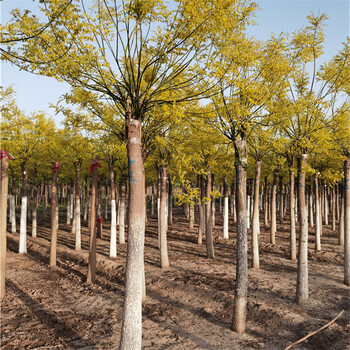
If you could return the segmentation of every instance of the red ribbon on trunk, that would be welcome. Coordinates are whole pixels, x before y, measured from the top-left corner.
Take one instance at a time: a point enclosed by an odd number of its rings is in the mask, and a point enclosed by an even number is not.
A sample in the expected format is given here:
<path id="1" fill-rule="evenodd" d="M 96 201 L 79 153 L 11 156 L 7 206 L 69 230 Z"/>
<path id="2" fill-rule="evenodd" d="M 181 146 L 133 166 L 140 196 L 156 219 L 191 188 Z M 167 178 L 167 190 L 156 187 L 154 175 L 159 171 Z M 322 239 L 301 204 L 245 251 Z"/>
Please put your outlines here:
<path id="1" fill-rule="evenodd" d="M 94 167 L 99 166 L 97 167 L 101 168 L 101 166 L 98 162 L 98 159 L 94 159 L 93 158 L 92 163 L 90 167 L 90 172 L 92 172 Z"/>
<path id="2" fill-rule="evenodd" d="M 60 162 L 55 162 L 53 168 L 54 171 L 56 172 L 59 168 Z"/>
<path id="3" fill-rule="evenodd" d="M 2 159 L 6 157 L 10 160 L 12 160 L 12 156 L 11 158 L 10 154 L 8 154 L 6 150 L 1 150 L 0 157 L 0 159 Z"/>
<path id="4" fill-rule="evenodd" d="M 103 223 L 104 221 L 102 217 L 98 217 L 97 219 L 97 223 Z"/>

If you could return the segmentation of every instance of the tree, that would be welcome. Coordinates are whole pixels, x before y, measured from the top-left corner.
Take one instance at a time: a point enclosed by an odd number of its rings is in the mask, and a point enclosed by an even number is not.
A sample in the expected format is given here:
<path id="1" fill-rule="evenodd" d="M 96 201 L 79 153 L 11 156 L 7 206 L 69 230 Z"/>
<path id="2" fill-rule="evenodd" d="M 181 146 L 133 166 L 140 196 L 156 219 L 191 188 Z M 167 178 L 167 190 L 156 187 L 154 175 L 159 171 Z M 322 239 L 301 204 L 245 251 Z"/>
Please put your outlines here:
<path id="1" fill-rule="evenodd" d="M 21 64 L 24 68 L 68 82 L 71 86 L 93 91 L 99 98 L 106 99 L 121 115 L 125 115 L 125 134 L 128 141 L 129 173 L 130 190 L 129 195 L 129 237 L 126 272 L 125 297 L 120 348 L 141 348 L 141 293 L 142 285 L 141 270 L 143 255 L 144 217 L 144 201 L 140 201 L 139 196 L 144 195 L 143 160 L 141 145 L 141 125 L 147 114 L 154 106 L 193 99 L 211 91 L 222 74 L 216 65 L 217 50 L 211 50 L 214 41 L 218 46 L 225 47 L 226 43 L 221 39 L 234 36 L 242 30 L 255 6 L 251 3 L 240 1 L 235 2 L 217 1 L 211 3 L 200 1 L 194 10 L 192 1 L 182 1 L 173 12 L 160 1 L 136 1 L 124 2 L 119 8 L 116 2 L 98 1 L 91 15 L 81 1 L 82 8 L 72 4 L 67 12 L 58 18 L 41 37 L 26 41 L 18 48 L 17 42 L 10 45 L 12 51 L 20 50 L 35 62 L 37 57 L 62 55 L 62 59 L 45 64 Z M 61 5 L 59 1 L 53 0 L 45 9 L 45 13 L 49 14 L 57 12 Z M 25 28 L 23 16 L 16 17 L 8 26 Z M 20 64 L 15 58 L 7 56 L 13 62 Z M 157 27 L 153 32 L 151 27 L 155 22 Z M 220 68 L 225 72 L 226 67 L 220 64 Z M 209 74 L 197 74 L 204 71 Z"/>
<path id="2" fill-rule="evenodd" d="M 282 97 L 278 102 L 283 106 L 280 110 L 278 123 L 280 129 L 291 141 L 295 145 L 298 174 L 298 207 L 300 215 L 300 224 L 297 279 L 296 299 L 299 304 L 308 301 L 308 263 L 307 259 L 308 243 L 308 227 L 305 203 L 305 172 L 308 155 L 313 148 L 318 138 L 322 136 L 322 132 L 329 126 L 331 117 L 329 113 L 332 97 L 340 87 L 338 83 L 342 78 L 349 59 L 349 53 L 346 49 L 344 54 L 338 55 L 330 62 L 338 62 L 338 70 L 331 75 L 323 74 L 327 66 L 323 67 L 318 71 L 316 61 L 322 53 L 324 37 L 322 28 L 326 19 L 325 13 L 319 16 L 311 14 L 308 18 L 309 26 L 293 34 L 291 41 L 291 50 L 289 54 L 291 63 L 290 92 L 288 96 Z M 311 76 L 305 69 L 308 62 L 313 64 Z M 317 90 L 317 80 L 320 82 Z"/>

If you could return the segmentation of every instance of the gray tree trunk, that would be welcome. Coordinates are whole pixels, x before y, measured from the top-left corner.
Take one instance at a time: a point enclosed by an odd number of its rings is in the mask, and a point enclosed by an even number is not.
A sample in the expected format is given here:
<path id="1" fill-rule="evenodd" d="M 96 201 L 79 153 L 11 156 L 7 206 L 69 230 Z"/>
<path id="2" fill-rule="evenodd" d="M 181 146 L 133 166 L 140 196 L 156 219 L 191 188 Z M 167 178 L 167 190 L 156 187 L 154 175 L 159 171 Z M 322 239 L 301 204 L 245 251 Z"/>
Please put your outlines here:
<path id="1" fill-rule="evenodd" d="M 302 154 L 298 159 L 298 203 L 300 219 L 299 227 L 300 227 L 299 239 L 298 262 L 297 275 L 297 279 L 296 300 L 298 304 L 304 304 L 308 299 L 308 228 L 307 215 L 305 203 L 305 167 L 307 159 L 307 154 Z"/>

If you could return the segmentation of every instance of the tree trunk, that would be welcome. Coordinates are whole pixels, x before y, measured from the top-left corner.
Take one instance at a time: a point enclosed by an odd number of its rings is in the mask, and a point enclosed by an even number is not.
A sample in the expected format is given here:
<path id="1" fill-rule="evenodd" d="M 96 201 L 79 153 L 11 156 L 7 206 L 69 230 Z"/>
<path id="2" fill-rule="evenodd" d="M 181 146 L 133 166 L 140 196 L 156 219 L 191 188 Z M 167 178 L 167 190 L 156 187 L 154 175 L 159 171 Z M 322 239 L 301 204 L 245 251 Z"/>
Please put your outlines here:
<path id="1" fill-rule="evenodd" d="M 233 223 L 237 223 L 237 214 L 236 197 L 236 181 L 233 181 L 232 190 L 233 190 L 232 197 L 232 203 L 233 219 Z"/>
<path id="2" fill-rule="evenodd" d="M 275 170 L 274 174 L 273 183 L 271 194 L 271 218 L 270 237 L 270 242 L 271 244 L 275 244 L 276 224 L 276 196 L 277 182 L 278 174 Z"/>
<path id="3" fill-rule="evenodd" d="M 8 185 L 8 157 L 6 151 L 2 150 L 0 159 L 1 163 L 0 170 L 1 172 L 0 177 L 1 181 L 0 192 L 1 201 L 0 220 L 0 267 L 0 300 L 3 300 L 5 293 L 5 283 L 6 261 L 7 239 L 6 235 L 7 227 L 7 207 Z"/>
<path id="4" fill-rule="evenodd" d="M 267 177 L 266 175 L 265 180 L 263 194 L 264 194 L 263 199 L 264 197 L 264 223 L 265 227 L 268 226 L 268 220 L 269 222 L 268 214 L 269 210 L 268 209 L 268 203 L 269 191 L 268 186 Z"/>
<path id="5" fill-rule="evenodd" d="M 290 169 L 290 221 L 290 257 L 293 261 L 297 259 L 296 252 L 296 241 L 295 212 L 295 197 L 294 192 L 295 178 L 293 170 Z"/>
<path id="6" fill-rule="evenodd" d="M 247 182 L 246 175 L 247 156 L 246 139 L 235 142 L 236 182 L 236 194 L 237 216 L 237 241 L 236 264 L 236 279 L 234 291 L 233 316 L 232 321 L 232 329 L 238 333 L 243 334 L 246 328 L 247 298 L 248 280 L 248 267 L 247 244 L 247 221 L 246 212 L 247 208 L 246 203 L 246 186 Z"/>
<path id="7" fill-rule="evenodd" d="M 169 260 L 168 256 L 167 237 L 166 216 L 166 212 L 167 182 L 168 178 L 167 177 L 167 166 L 159 166 L 160 176 L 161 187 L 160 192 L 160 265 L 163 270 L 169 268 Z"/>
<path id="8" fill-rule="evenodd" d="M 315 229 L 315 250 L 320 252 L 321 248 L 321 229 L 320 229 L 322 224 L 321 211 L 321 207 L 320 198 L 319 193 L 320 195 L 319 186 L 319 182 L 318 175 L 316 172 L 315 179 Z"/>
<path id="9" fill-rule="evenodd" d="M 229 204 L 228 189 L 227 178 L 225 174 L 224 183 L 224 188 L 223 192 L 224 197 L 223 214 L 223 238 L 225 239 L 229 239 L 228 225 L 229 223 L 229 207 L 228 209 Z"/>
<path id="10" fill-rule="evenodd" d="M 340 211 L 339 226 L 339 230 L 338 243 L 340 246 L 344 246 L 344 223 L 345 225 L 344 218 L 344 210 L 345 212 L 344 203 L 344 195 L 343 184 L 341 189 L 342 193 L 340 196 Z"/>
<path id="11" fill-rule="evenodd" d="M 172 184 L 171 179 L 169 174 L 168 176 L 168 225 L 172 225 L 173 222 L 172 211 L 173 204 L 172 199 Z"/>
<path id="12" fill-rule="evenodd" d="M 97 159 L 94 159 L 91 168 L 92 172 L 91 187 L 91 204 L 90 227 L 89 256 L 87 279 L 87 283 L 95 283 L 96 261 L 96 219 L 97 221 L 96 212 L 97 197 L 98 187 L 97 189 L 98 183 L 98 171 L 97 167 L 98 162 Z"/>
<path id="13" fill-rule="evenodd" d="M 189 206 L 189 228 L 191 231 L 194 227 L 194 204 L 190 203 Z"/>
<path id="14" fill-rule="evenodd" d="M 307 159 L 307 154 L 302 154 L 298 159 L 298 203 L 300 219 L 299 228 L 300 226 L 299 241 L 298 261 L 297 276 L 296 302 L 299 304 L 305 303 L 308 299 L 308 226 L 305 203 L 305 167 Z"/>
<path id="15" fill-rule="evenodd" d="M 336 207 L 335 202 L 336 204 L 335 189 L 335 185 L 333 185 L 331 192 L 331 197 L 332 201 L 331 205 L 332 215 L 332 231 L 335 232 L 336 228 Z"/>
<path id="16" fill-rule="evenodd" d="M 68 186 L 67 195 L 67 210 L 66 215 L 67 213 L 66 220 L 66 224 L 69 225 L 70 225 L 71 221 L 71 202 L 71 191 L 72 189 L 70 185 L 66 185 Z"/>
<path id="17" fill-rule="evenodd" d="M 160 205 L 161 187 L 161 178 L 160 171 L 159 167 L 157 171 L 158 173 L 157 190 L 157 211 L 158 235 L 158 247 L 160 250 Z"/>
<path id="18" fill-rule="evenodd" d="M 111 162 L 109 165 L 109 176 L 110 184 L 111 206 L 111 231 L 110 236 L 111 234 L 110 241 L 110 257 L 113 258 L 117 257 L 117 246 L 116 215 L 116 206 L 115 193 L 114 172 L 113 165 Z"/>
<path id="19" fill-rule="evenodd" d="M 216 209 L 216 199 L 214 198 L 212 198 L 211 203 L 212 208 L 211 209 L 211 213 L 212 227 L 215 227 L 215 223 Z M 214 183 L 214 176 L 215 175 L 211 174 L 211 191 L 214 191 L 215 188 Z"/>
<path id="20" fill-rule="evenodd" d="M 33 195 L 32 222 L 32 237 L 37 237 L 37 216 L 38 198 L 38 193 L 37 174 L 37 169 L 38 168 L 34 167 L 33 182 Z"/>
<path id="21" fill-rule="evenodd" d="M 252 267 L 255 269 L 259 269 L 259 246 L 258 242 L 259 222 L 259 190 L 260 182 L 261 166 L 261 162 L 260 160 L 256 162 L 255 175 L 254 198 L 253 218 L 252 221 Z"/>
<path id="22" fill-rule="evenodd" d="M 211 213 L 212 207 L 210 198 L 211 196 L 211 190 L 212 186 L 211 181 L 211 174 L 209 170 L 207 174 L 206 189 L 206 197 L 209 199 L 206 204 L 206 247 L 207 257 L 210 258 L 215 258 L 213 242 L 212 231 L 212 217 Z"/>
<path id="23" fill-rule="evenodd" d="M 52 179 L 51 194 L 51 232 L 50 255 L 50 260 L 49 265 L 52 266 L 56 266 L 57 258 L 56 259 L 57 247 L 57 218 L 56 214 L 57 198 L 57 185 L 58 169 L 58 165 L 56 168 L 56 163 L 53 169 Z"/>
<path id="24" fill-rule="evenodd" d="M 205 204 L 203 200 L 205 196 L 204 186 L 203 175 L 197 175 L 197 180 L 198 186 L 200 193 L 199 213 L 199 220 L 198 239 L 198 244 L 200 245 L 202 244 L 203 236 L 205 229 Z"/>
<path id="25" fill-rule="evenodd" d="M 42 186 L 43 192 L 42 198 L 42 202 L 43 216 L 46 217 L 47 203 L 47 193 L 46 182 L 46 178 L 44 177 Z"/>
<path id="26" fill-rule="evenodd" d="M 151 202 L 151 214 L 153 217 L 155 210 L 154 195 L 154 184 L 152 181 L 152 187 Z"/>
<path id="27" fill-rule="evenodd" d="M 141 149 L 141 122 L 132 118 L 130 97 L 128 97 L 128 110 L 126 124 L 126 133 L 128 141 L 129 181 L 129 225 L 125 279 L 124 300 L 120 346 L 119 350 L 134 349 L 141 349 L 142 335 L 142 301 L 144 268 L 143 264 L 145 225 L 144 209 L 145 202 L 143 198 L 145 192 L 144 187 L 144 167 Z"/>
<path id="28" fill-rule="evenodd" d="M 75 250 L 80 252 L 81 248 L 81 218 L 80 191 L 81 193 L 80 186 L 80 176 L 81 172 L 80 165 L 76 165 L 76 170 L 75 168 L 76 174 L 75 197 L 75 206 L 74 210 L 75 224 Z"/>
<path id="29" fill-rule="evenodd" d="M 125 244 L 126 240 L 125 239 L 125 227 L 126 197 L 126 179 L 124 173 L 121 174 L 120 183 L 120 199 L 119 220 L 119 244 Z M 144 203 L 144 207 L 145 209 L 145 205 Z"/>
<path id="30" fill-rule="evenodd" d="M 14 173 L 12 173 L 11 195 L 10 205 L 11 211 L 11 215 L 10 219 L 11 223 L 11 231 L 12 233 L 16 233 L 16 179 Z"/>
<path id="31" fill-rule="evenodd" d="M 27 167 L 24 163 L 22 166 L 23 183 L 22 188 L 22 199 L 21 210 L 20 227 L 19 248 L 19 253 L 27 253 L 26 235 L 27 225 L 27 207 L 28 199 L 27 201 L 28 195 L 28 174 Z"/>
<path id="32" fill-rule="evenodd" d="M 313 188 L 314 188 L 311 183 L 309 193 L 309 206 L 308 204 L 309 212 L 309 217 L 310 227 L 314 227 L 314 223 L 313 208 Z"/>
<path id="33" fill-rule="evenodd" d="M 85 178 L 84 183 L 84 218 L 83 218 L 85 222 L 88 220 L 88 216 L 89 196 L 89 190 L 87 185 L 87 181 Z"/>
<path id="34" fill-rule="evenodd" d="M 281 175 L 279 178 L 279 218 L 281 225 L 283 222 L 284 216 L 283 218 L 284 210 L 284 206 L 283 208 L 284 202 L 283 200 L 284 196 L 283 178 Z"/>
<path id="35" fill-rule="evenodd" d="M 340 208 L 341 204 L 340 195 L 340 184 L 339 182 L 336 186 L 336 201 L 335 199 L 336 207 L 336 220 L 340 221 Z"/>
<path id="36" fill-rule="evenodd" d="M 345 285 L 350 286 L 350 159 L 346 159 L 344 163 L 344 281 Z"/>

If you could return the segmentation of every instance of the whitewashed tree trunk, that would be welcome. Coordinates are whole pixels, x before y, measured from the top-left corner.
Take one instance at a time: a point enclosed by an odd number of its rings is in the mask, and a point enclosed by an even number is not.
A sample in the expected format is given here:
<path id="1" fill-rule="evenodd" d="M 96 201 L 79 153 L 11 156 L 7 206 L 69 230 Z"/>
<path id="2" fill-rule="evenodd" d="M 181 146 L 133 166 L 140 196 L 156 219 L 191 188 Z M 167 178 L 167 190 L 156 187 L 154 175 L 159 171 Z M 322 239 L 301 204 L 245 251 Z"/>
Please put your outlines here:
<path id="1" fill-rule="evenodd" d="M 321 227 L 322 223 L 321 212 L 321 203 L 320 198 L 319 183 L 318 174 L 316 174 L 315 177 L 315 210 L 316 208 L 315 215 L 315 219 L 316 223 L 315 228 L 315 250 L 320 252 L 321 248 Z"/>
<path id="2" fill-rule="evenodd" d="M 229 215 L 229 198 L 230 197 L 226 196 L 224 198 L 224 206 L 223 215 L 224 213 L 223 222 L 223 238 L 225 239 L 229 239 L 228 229 Z"/>
<path id="3" fill-rule="evenodd" d="M 23 183 L 21 207 L 20 227 L 19 248 L 19 253 L 27 253 L 26 233 L 27 229 L 27 216 L 28 196 L 27 198 L 28 192 L 28 178 L 27 167 L 24 165 L 22 168 L 23 179 Z"/>
<path id="4" fill-rule="evenodd" d="M 110 257 L 115 258 L 117 255 L 117 224 L 116 219 L 117 213 L 116 209 L 115 190 L 114 175 L 113 162 L 111 161 L 109 165 L 109 174 L 110 184 L 111 206 L 111 227 L 110 248 Z"/>
<path id="5" fill-rule="evenodd" d="M 259 195 L 261 167 L 261 159 L 256 161 L 255 173 L 254 196 L 253 218 L 252 221 L 252 267 L 258 270 L 260 266 L 259 263 L 259 247 L 258 236 L 260 224 L 259 223 Z"/>
<path id="6" fill-rule="evenodd" d="M 167 172 L 167 167 L 162 165 L 159 169 L 160 173 L 161 186 L 160 195 L 160 265 L 163 270 L 169 268 L 169 263 L 167 243 L 167 229 L 166 225 L 167 220 L 166 209 L 167 205 L 166 201 L 167 193 L 167 179 L 168 181 Z"/>
<path id="7" fill-rule="evenodd" d="M 71 189 L 70 186 L 68 190 L 67 203 L 67 210 L 66 215 L 67 213 L 66 220 L 66 224 L 69 225 L 70 225 L 71 221 L 71 202 L 70 204 L 71 198 L 70 193 Z"/>
<path id="8" fill-rule="evenodd" d="M 271 198 L 271 219 L 270 238 L 270 242 L 271 244 L 275 244 L 276 224 L 276 195 L 277 181 L 278 173 L 276 172 L 275 171 L 274 176 L 272 189 Z"/>
<path id="9" fill-rule="evenodd" d="M 11 231 L 12 233 L 16 233 L 16 220 L 15 203 L 15 197 L 16 196 L 12 195 L 10 200 L 11 216 L 10 220 L 11 222 Z"/>
<path id="10" fill-rule="evenodd" d="M 126 180 L 124 174 L 122 174 L 120 184 L 120 201 L 119 222 L 119 244 L 125 244 L 125 214 L 126 204 Z"/>

